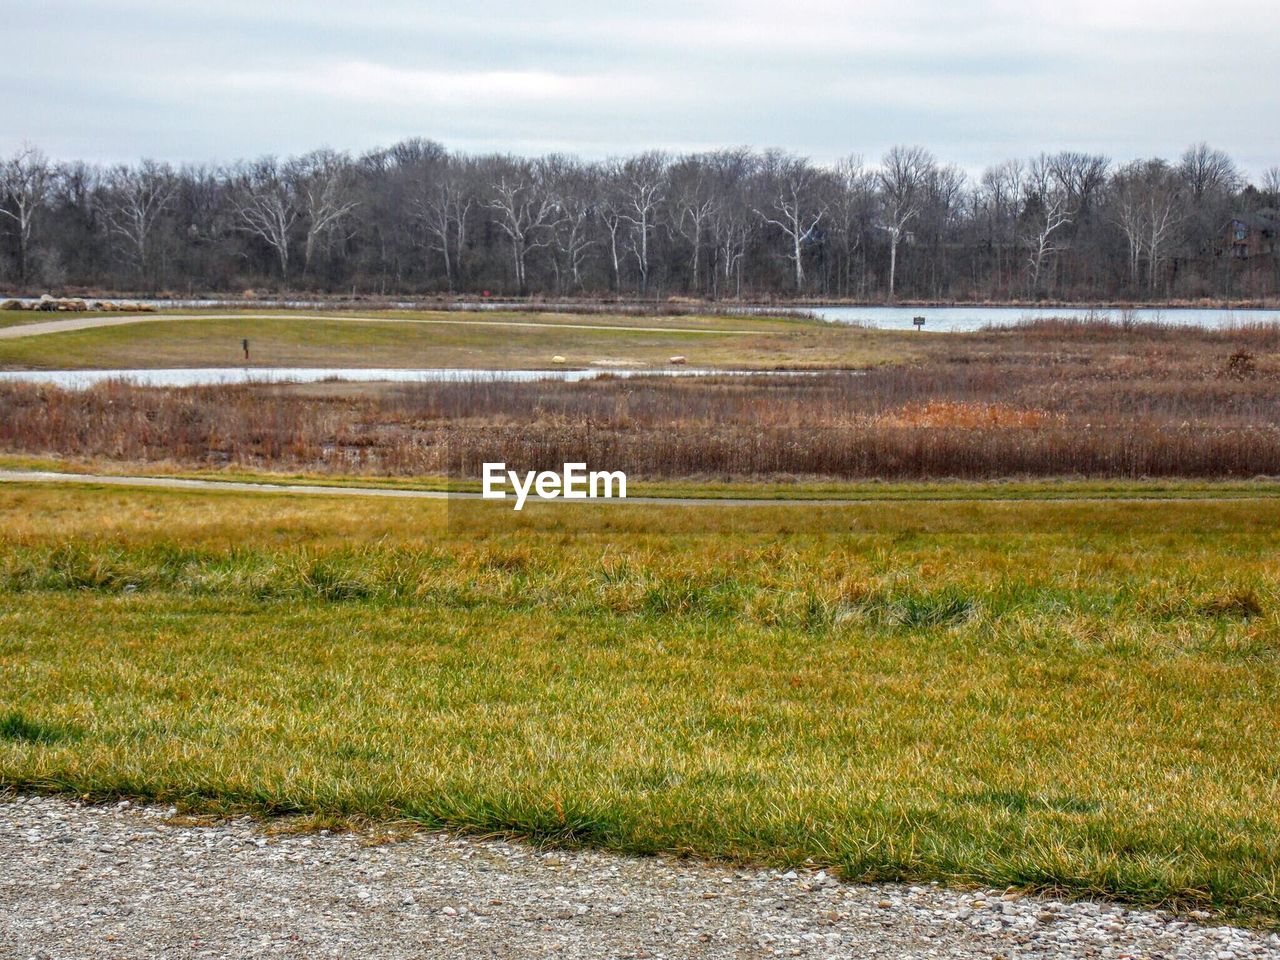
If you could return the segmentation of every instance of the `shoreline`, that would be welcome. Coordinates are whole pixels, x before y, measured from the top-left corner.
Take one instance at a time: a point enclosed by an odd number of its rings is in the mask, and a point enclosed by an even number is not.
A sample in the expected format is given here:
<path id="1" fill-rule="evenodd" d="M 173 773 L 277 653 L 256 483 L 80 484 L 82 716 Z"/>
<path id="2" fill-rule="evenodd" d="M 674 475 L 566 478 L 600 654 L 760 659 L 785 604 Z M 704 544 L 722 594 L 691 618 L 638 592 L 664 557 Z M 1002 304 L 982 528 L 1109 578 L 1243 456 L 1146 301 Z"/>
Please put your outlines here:
<path id="1" fill-rule="evenodd" d="M 177 306 L 185 304 L 250 308 L 277 305 L 305 306 L 317 309 L 345 309 L 357 305 L 366 309 L 501 309 L 561 311 L 566 310 L 630 310 L 654 312 L 733 312 L 743 310 L 801 311 L 813 308 L 926 309 L 985 309 L 1156 310 L 1280 310 L 1280 298 L 1230 299 L 1204 298 L 1161 301 L 1112 299 L 1092 300 L 1047 299 L 1043 300 L 875 299 L 824 297 L 789 299 L 768 298 L 708 299 L 677 297 L 648 299 L 620 297 L 553 297 L 485 296 L 481 293 L 451 295 L 377 294 L 337 295 L 299 291 L 283 291 L 250 296 L 210 292 L 183 296 L 171 291 L 143 293 L 69 289 L 50 296 L 55 300 L 89 300 Z M 19 293 L 0 293 L 0 300 L 38 301 L 47 291 Z"/>

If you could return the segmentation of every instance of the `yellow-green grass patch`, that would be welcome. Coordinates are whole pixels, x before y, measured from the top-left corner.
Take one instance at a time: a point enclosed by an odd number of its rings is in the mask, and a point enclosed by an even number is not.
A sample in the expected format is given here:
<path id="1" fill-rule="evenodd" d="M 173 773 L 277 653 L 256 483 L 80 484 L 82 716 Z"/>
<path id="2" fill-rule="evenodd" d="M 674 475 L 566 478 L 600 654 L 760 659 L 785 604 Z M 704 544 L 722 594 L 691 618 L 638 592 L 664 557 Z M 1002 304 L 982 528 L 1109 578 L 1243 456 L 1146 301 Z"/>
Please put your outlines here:
<path id="1" fill-rule="evenodd" d="M 344 320 L 336 316 L 260 315 L 206 317 L 196 314 L 0 341 L 0 368 L 50 369 L 245 366 L 241 340 L 250 339 L 250 366 L 530 369 L 607 365 L 664 367 L 672 356 L 685 356 L 689 366 L 740 368 L 862 366 L 911 354 L 911 344 L 899 335 L 804 321 L 749 317 L 636 317 L 440 312 L 381 315 L 376 322 Z M 49 314 L 43 318 L 66 319 L 65 315 Z"/>
<path id="2" fill-rule="evenodd" d="M 587 509 L 574 535 L 548 506 L 519 515 L 476 502 L 461 519 L 454 504 L 5 485 L 0 505 L 0 786 L 153 799 L 204 812 L 312 813 L 521 834 L 539 841 L 781 864 L 827 863 L 854 879 L 934 879 L 1108 895 L 1135 902 L 1214 907 L 1268 924 L 1278 920 L 1280 637 L 1276 581 L 1280 502 L 1146 503 L 885 503 L 810 511 L 767 507 L 715 512 L 717 526 L 678 508 Z"/>

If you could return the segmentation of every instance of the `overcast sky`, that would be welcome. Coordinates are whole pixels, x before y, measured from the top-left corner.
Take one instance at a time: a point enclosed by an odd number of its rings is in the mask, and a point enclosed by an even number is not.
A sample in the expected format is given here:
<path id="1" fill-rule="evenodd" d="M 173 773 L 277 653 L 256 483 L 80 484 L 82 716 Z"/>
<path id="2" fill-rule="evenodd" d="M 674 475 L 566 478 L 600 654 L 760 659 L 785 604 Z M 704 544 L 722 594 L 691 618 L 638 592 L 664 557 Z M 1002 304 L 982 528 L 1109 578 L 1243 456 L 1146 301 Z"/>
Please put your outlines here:
<path id="1" fill-rule="evenodd" d="M 1199 139 L 1228 150 L 1251 173 L 1280 162 L 1280 4 L 1273 0 L 1057 0 L 752 0 L 734 3 L 679 0 L 439 3 L 434 0 L 219 0 L 192 4 L 183 0 L 5 0 L 0 151 L 30 140 L 58 159 L 217 161 L 330 146 L 357 152 L 413 135 L 434 138 L 455 149 L 532 153 L 558 149 L 598 158 L 653 146 L 678 151 L 738 145 L 783 146 L 825 162 L 854 151 L 874 160 L 891 143 L 918 143 L 972 171 L 1007 157 L 1065 148 L 1102 152 L 1120 160 L 1151 154 L 1172 156 Z"/>

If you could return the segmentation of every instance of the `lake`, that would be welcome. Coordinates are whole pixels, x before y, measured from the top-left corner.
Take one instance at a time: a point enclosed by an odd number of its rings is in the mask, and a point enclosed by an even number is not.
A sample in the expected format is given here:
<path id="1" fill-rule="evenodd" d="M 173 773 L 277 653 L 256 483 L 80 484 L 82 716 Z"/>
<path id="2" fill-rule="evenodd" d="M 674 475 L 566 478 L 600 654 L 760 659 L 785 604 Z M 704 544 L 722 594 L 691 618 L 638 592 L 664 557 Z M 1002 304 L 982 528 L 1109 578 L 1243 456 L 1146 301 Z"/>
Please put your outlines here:
<path id="1" fill-rule="evenodd" d="M 879 329 L 913 329 L 912 319 L 917 316 L 925 317 L 924 330 L 932 332 L 960 332 L 977 330 L 994 323 L 1009 324 L 1024 320 L 1063 317 L 1078 319 L 1098 318 L 1114 321 L 1152 322 L 1217 328 L 1256 323 L 1280 323 L 1280 310 L 1242 309 L 1160 308 L 1127 309 L 1048 307 L 899 307 L 869 306 L 815 306 L 802 309 L 831 322 L 860 324 Z"/>

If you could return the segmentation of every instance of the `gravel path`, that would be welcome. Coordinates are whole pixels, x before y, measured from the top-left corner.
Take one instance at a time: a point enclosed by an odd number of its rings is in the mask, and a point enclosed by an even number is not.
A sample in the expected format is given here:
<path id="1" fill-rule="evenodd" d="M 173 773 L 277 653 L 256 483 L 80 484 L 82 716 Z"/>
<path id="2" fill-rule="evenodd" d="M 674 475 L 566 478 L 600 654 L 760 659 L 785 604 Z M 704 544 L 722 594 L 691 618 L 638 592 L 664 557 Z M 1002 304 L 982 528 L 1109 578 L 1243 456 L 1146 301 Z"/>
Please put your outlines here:
<path id="1" fill-rule="evenodd" d="M 423 833 L 383 845 L 355 835 L 270 835 L 249 818 L 208 826 L 170 825 L 171 810 L 128 805 L 84 806 L 60 799 L 27 797 L 0 803 L 0 956 L 46 960 L 113 958 L 568 958 L 797 957 L 830 958 L 1149 958 L 1280 958 L 1280 937 L 1119 907 L 922 886 L 840 884 L 817 872 L 746 870 L 652 858 L 637 859 L 594 852 L 542 853 L 521 844 Z"/>

